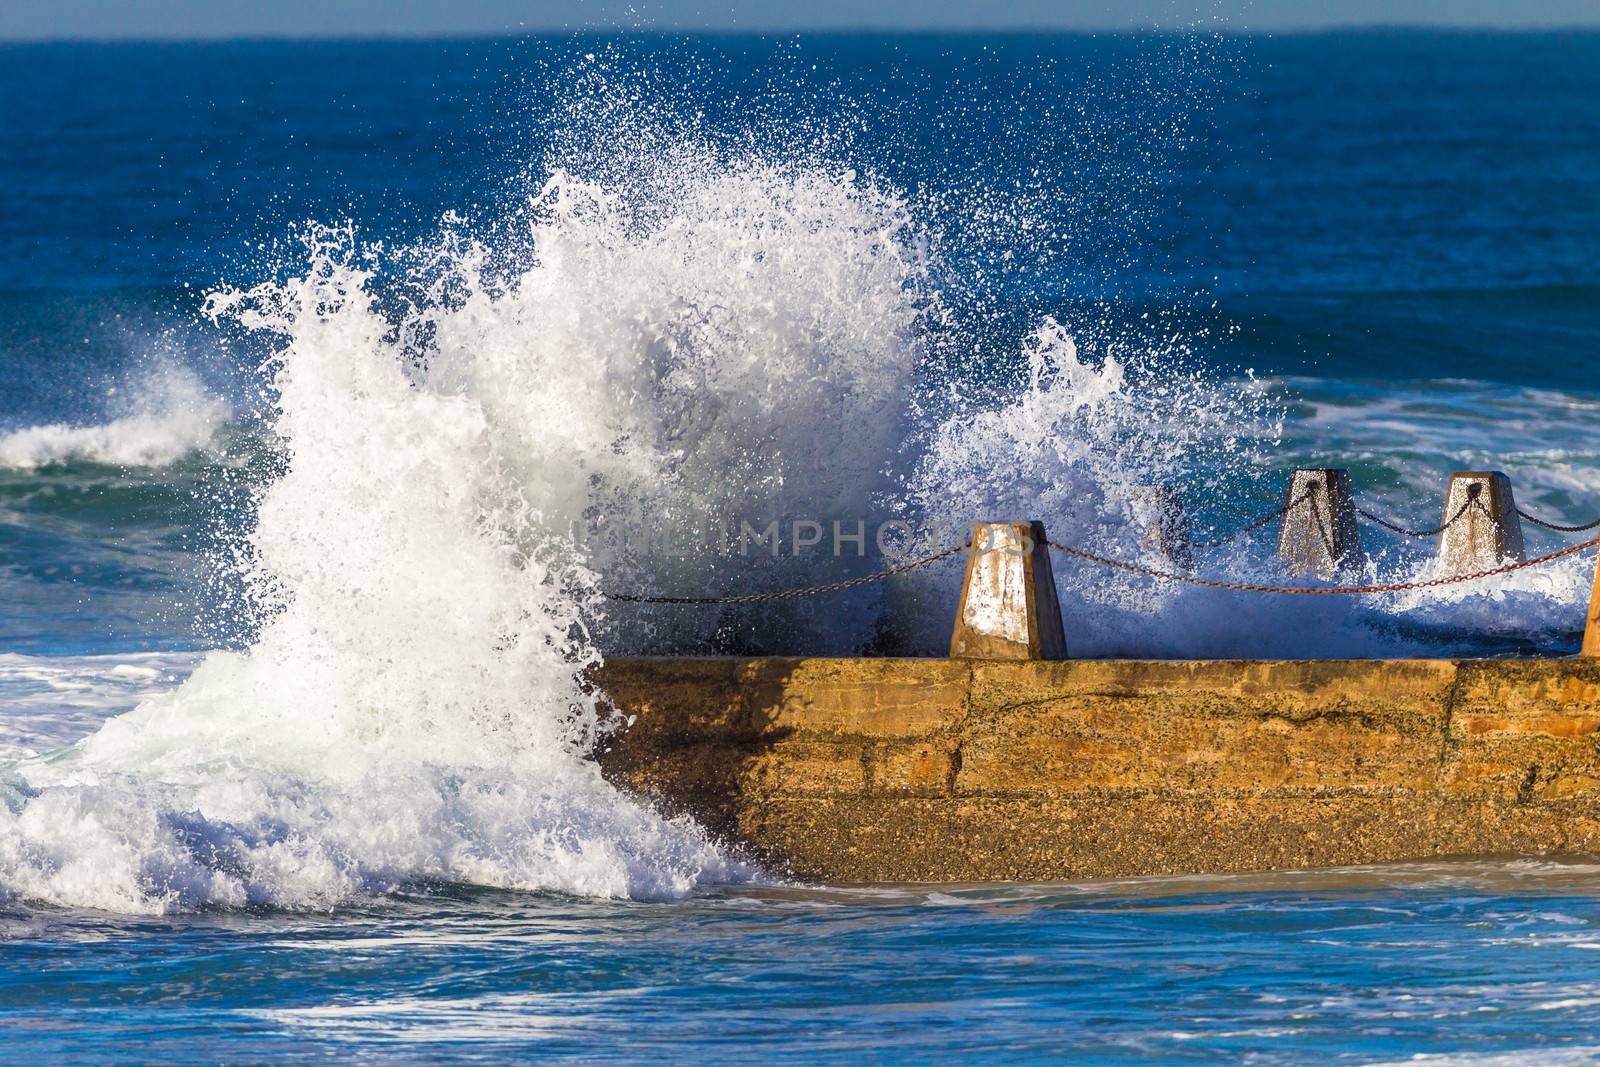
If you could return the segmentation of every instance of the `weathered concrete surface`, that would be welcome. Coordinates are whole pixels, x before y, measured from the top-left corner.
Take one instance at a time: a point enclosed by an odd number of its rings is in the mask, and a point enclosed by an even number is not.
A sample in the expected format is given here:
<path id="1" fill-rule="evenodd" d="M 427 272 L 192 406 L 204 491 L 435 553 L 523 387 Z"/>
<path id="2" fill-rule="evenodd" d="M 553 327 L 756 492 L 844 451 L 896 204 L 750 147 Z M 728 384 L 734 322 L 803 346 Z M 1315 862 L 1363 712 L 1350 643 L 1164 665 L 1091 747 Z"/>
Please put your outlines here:
<path id="1" fill-rule="evenodd" d="M 1522 528 L 1509 478 L 1499 471 L 1469 471 L 1452 474 L 1447 492 L 1438 544 L 1438 575 L 1442 577 L 1476 572 L 1525 558 Z"/>
<path id="2" fill-rule="evenodd" d="M 1063 879 L 1350 864 L 1467 854 L 1600 852 L 1600 661 L 1136 661 L 990 662 L 896 659 L 618 659 L 598 670 L 596 679 L 632 722 L 600 757 L 606 775 L 674 812 L 688 812 L 767 862 L 799 876 L 829 881 Z"/>
<path id="3" fill-rule="evenodd" d="M 1312 573 L 1325 580 L 1358 571 L 1365 561 L 1350 477 L 1344 469 L 1296 469 L 1284 502 L 1287 509 L 1280 523 L 1277 553 L 1296 574 Z"/>
<path id="4" fill-rule="evenodd" d="M 1171 485 L 1133 486 L 1131 503 L 1135 521 L 1146 531 L 1142 540 L 1145 548 L 1160 555 L 1171 565 L 1187 570 L 1193 565 L 1193 557 L 1190 530 L 1181 494 Z"/>
<path id="5" fill-rule="evenodd" d="M 996 660 L 1063 660 L 1068 654 L 1044 526 L 1039 521 L 976 523 L 951 641 L 951 657 Z"/>

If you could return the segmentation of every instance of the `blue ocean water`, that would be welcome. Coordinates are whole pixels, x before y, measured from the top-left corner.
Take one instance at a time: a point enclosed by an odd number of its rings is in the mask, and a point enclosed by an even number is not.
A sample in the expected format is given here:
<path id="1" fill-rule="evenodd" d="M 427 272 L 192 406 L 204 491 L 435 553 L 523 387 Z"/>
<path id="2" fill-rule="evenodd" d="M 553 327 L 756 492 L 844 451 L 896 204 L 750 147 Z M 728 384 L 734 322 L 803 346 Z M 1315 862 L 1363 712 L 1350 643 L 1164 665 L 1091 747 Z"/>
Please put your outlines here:
<path id="1" fill-rule="evenodd" d="M 1597 910 L 1594 868 L 1527 863 L 1398 866 L 1382 870 L 1202 878 L 1095 886 L 909 886 L 703 895 L 669 904 L 614 904 L 469 890 L 442 891 L 324 915 L 256 914 L 111 921 L 103 916 L 14 915 L 5 920 L 9 974 L 1 981 L 9 1038 L 27 1052 L 81 1062 L 100 1049 L 106 1058 L 313 1061 L 359 1055 L 387 1061 L 566 1059 L 611 1062 L 693 1059 L 709 1062 L 896 1062 L 1013 1059 L 1020 1062 L 1419 1062 L 1592 1062 Z"/>
<path id="2" fill-rule="evenodd" d="M 1524 506 L 1559 523 L 1600 517 L 1600 34 L 1404 32 L 1265 37 L 1114 35 L 581 36 L 425 42 L 0 45 L 0 789 L 0 1015 L 14 1056 L 90 1062 L 137 1059 L 604 1059 L 1053 1060 L 1587 1061 L 1599 1057 L 1596 870 L 1583 860 L 1512 859 L 1079 886 L 801 887 L 746 868 L 590 783 L 573 749 L 573 662 L 635 648 L 819 651 L 843 629 L 856 646 L 929 652 L 947 621 L 950 576 L 806 615 L 589 617 L 541 552 L 557 517 L 670 523 L 707 512 L 827 518 L 887 507 L 925 531 L 1016 508 L 1095 546 L 1119 545 L 1119 495 L 1130 482 L 1182 478 L 1195 520 L 1222 529 L 1274 505 L 1292 465 L 1348 466 L 1365 503 L 1414 527 L 1435 524 L 1450 470 L 1504 468 Z M 1566 654 L 1576 646 L 1593 565 L 1584 557 L 1487 588 L 1368 604 L 1271 604 L 1063 576 L 1073 647 L 1090 655 Z M 740 580 L 717 559 L 674 565 L 597 551 L 585 560 L 604 584 Z M 1375 577 L 1424 574 L 1428 547 L 1368 531 Z M 499 763 L 488 713 L 526 702 L 519 762 Z M 1260 577 L 1271 556 L 1260 543 L 1213 565 Z M 553 647 L 584 624 L 564 658 L 508 661 L 508 648 Z M 813 573 L 787 558 L 749 580 L 793 584 Z M 404 825 L 411 843 L 365 831 Z M 1539 551 L 1570 542 L 1529 530 Z"/>

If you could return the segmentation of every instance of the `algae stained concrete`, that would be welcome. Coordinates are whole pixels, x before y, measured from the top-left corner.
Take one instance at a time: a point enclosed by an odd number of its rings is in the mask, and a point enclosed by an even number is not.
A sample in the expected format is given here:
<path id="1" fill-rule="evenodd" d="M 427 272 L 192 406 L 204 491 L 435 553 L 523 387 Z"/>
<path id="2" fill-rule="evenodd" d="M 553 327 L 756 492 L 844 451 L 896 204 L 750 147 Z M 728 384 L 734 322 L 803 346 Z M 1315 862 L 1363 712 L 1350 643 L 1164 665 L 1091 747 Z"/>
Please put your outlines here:
<path id="1" fill-rule="evenodd" d="M 1091 878 L 1353 864 L 1454 855 L 1600 851 L 1600 661 L 1124 661 L 996 662 L 901 659 L 641 659 L 611 660 L 594 677 L 632 724 L 616 733 L 600 759 L 607 776 L 671 811 L 689 813 L 778 870 L 830 882 Z"/>

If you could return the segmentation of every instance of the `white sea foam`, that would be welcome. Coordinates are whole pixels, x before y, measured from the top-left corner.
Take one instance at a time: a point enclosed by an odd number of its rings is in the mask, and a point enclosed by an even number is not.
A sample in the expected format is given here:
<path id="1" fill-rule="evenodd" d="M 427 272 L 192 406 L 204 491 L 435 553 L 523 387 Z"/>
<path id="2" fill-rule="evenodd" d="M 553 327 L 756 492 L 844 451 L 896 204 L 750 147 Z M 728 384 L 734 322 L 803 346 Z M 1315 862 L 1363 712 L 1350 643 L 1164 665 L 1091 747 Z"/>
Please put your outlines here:
<path id="1" fill-rule="evenodd" d="M 528 210 L 529 243 L 513 269 L 491 273 L 484 248 L 448 237 L 417 282 L 432 295 L 399 324 L 379 313 L 373 264 L 349 232 L 313 231 L 308 269 L 289 283 L 215 295 L 211 312 L 281 339 L 271 385 L 288 469 L 261 497 L 243 564 L 262 630 L 249 651 L 214 653 L 184 682 L 61 753 L 13 765 L 0 818 L 0 885 L 23 898 L 132 911 L 254 903 L 316 907 L 432 880 L 615 896 L 663 896 L 746 874 L 687 820 L 663 818 L 604 782 L 588 753 L 610 724 L 582 675 L 601 658 L 590 632 L 599 615 L 592 561 L 624 574 L 633 562 L 626 539 L 580 548 L 567 533 L 586 519 L 687 524 L 737 504 L 793 511 L 860 506 L 880 487 L 918 316 L 914 258 L 900 240 L 902 205 L 851 174 L 752 166 L 731 170 L 675 166 L 676 184 L 641 204 L 558 173 Z"/>
<path id="2" fill-rule="evenodd" d="M 124 467 L 156 467 L 168 465 L 192 453 L 214 450 L 220 433 L 232 417 L 228 403 L 209 392 L 193 373 L 180 368 L 163 368 L 107 402 L 115 415 L 106 421 L 92 424 L 53 423 L 24 427 L 0 436 L 0 468 L 31 470 L 61 463 L 82 462 Z"/>
<path id="3" fill-rule="evenodd" d="M 908 510 L 923 517 L 924 536 L 905 555 L 958 540 L 973 517 L 1012 516 L 1042 519 L 1051 536 L 1107 555 L 1167 569 L 1171 563 L 1153 551 L 1145 486 L 1173 486 L 1194 509 L 1219 500 L 1237 502 L 1219 525 L 1226 532 L 1279 502 L 1289 468 L 1301 465 L 1366 465 L 1383 473 L 1384 488 L 1358 487 L 1364 505 L 1422 525 L 1437 522 L 1451 457 L 1459 470 L 1505 466 L 1516 478 L 1519 501 L 1565 523 L 1593 517 L 1593 472 L 1600 467 L 1600 446 L 1584 399 L 1476 383 L 1441 391 L 1389 386 L 1385 394 L 1342 406 L 1320 400 L 1321 383 L 1217 380 L 1179 372 L 1164 360 L 1129 369 L 1114 359 L 1088 360 L 1059 323 L 1048 322 L 1025 344 L 1032 374 L 1015 396 L 985 396 L 930 428 L 918 461 L 906 477 Z M 1129 576 L 1057 555 L 1057 580 L 1074 655 L 1212 657 L 1353 657 L 1448 654 L 1494 641 L 1532 646 L 1568 639 L 1581 625 L 1593 577 L 1592 556 L 1584 554 L 1490 580 L 1380 596 L 1300 597 L 1204 589 Z M 1196 550 L 1199 570 L 1208 576 L 1261 584 L 1297 584 L 1272 553 L 1275 524 L 1217 549 Z M 1363 533 L 1371 556 L 1362 581 L 1403 582 L 1434 578 L 1433 541 L 1399 543 L 1368 526 Z M 916 642 L 924 650 L 936 649 L 945 614 L 909 607 L 954 603 L 960 571 L 914 574 L 903 611 L 926 622 Z M 1529 556 L 1571 542 L 1529 529 Z M 1309 417 L 1284 418 L 1290 407 L 1310 407 Z"/>
<path id="4" fill-rule="evenodd" d="M 1419 1053 L 1401 1059 L 1365 1061 L 1368 1067 L 1498 1067 L 1519 1067 L 1531 1063 L 1555 1065 L 1578 1064 L 1592 1064 L 1600 1059 L 1600 1045 L 1574 1045 L 1553 1047 L 1545 1044 L 1532 1044 L 1525 1048 L 1493 1052 Z"/>
<path id="5" fill-rule="evenodd" d="M 97 730 L 107 719 L 135 708 L 141 701 L 181 682 L 201 656 L 193 653 L 134 653 L 118 655 L 64 656 L 34 656 L 0 653 L 0 747 L 0 760 L 26 759 L 70 745 Z"/>

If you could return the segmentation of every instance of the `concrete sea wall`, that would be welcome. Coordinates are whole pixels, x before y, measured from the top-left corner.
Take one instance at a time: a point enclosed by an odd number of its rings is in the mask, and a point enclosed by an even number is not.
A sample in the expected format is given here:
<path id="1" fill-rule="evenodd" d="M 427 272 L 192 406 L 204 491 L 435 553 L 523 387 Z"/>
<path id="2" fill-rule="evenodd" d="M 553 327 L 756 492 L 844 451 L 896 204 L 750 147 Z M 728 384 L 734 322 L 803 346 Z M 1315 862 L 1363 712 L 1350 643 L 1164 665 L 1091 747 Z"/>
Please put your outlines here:
<path id="1" fill-rule="evenodd" d="M 1476 661 L 969 661 L 965 660 L 638 658 L 610 660 L 594 677 L 631 722 L 600 755 L 606 776 L 674 812 L 686 812 L 780 870 L 825 881 L 1071 879 L 1353 864 L 1458 855 L 1600 852 L 1600 660 Z"/>

